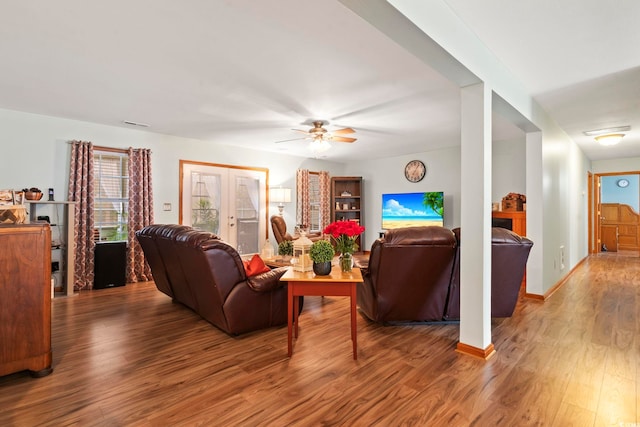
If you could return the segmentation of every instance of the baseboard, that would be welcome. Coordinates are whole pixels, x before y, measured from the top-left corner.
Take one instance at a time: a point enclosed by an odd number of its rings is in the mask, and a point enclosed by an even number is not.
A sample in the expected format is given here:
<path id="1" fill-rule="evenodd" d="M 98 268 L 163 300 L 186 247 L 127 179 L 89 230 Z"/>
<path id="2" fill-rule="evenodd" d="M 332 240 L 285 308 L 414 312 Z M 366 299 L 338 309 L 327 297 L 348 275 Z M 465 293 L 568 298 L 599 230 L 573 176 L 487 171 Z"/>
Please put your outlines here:
<path id="1" fill-rule="evenodd" d="M 586 261 L 587 257 L 585 257 L 579 261 L 569 272 L 569 273 L 562 278 L 553 286 L 546 292 L 542 295 L 536 294 L 525 293 L 525 297 L 527 298 L 545 301 L 551 297 L 557 290 L 565 284 L 576 270 L 580 266 Z"/>
<path id="2" fill-rule="evenodd" d="M 495 353 L 495 349 L 492 343 L 484 349 L 474 347 L 464 343 L 458 342 L 456 347 L 456 351 L 460 353 L 468 355 L 485 360 L 487 360 L 492 357 Z"/>

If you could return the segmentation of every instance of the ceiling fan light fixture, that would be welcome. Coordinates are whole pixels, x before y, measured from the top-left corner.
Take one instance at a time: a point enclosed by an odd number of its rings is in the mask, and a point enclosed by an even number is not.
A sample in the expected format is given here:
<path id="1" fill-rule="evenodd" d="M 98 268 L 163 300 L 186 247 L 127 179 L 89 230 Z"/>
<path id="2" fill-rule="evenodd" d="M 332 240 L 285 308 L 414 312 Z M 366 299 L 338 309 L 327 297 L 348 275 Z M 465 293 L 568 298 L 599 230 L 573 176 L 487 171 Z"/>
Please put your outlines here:
<path id="1" fill-rule="evenodd" d="M 331 148 L 331 146 L 328 141 L 322 138 L 315 138 L 310 142 L 309 146 L 310 150 L 315 154 L 319 154 L 325 152 Z"/>
<path id="2" fill-rule="evenodd" d="M 607 146 L 611 146 L 615 145 L 619 143 L 625 135 L 626 134 L 616 133 L 611 133 L 613 134 L 608 134 L 600 135 L 596 136 L 595 139 L 600 145 Z"/>

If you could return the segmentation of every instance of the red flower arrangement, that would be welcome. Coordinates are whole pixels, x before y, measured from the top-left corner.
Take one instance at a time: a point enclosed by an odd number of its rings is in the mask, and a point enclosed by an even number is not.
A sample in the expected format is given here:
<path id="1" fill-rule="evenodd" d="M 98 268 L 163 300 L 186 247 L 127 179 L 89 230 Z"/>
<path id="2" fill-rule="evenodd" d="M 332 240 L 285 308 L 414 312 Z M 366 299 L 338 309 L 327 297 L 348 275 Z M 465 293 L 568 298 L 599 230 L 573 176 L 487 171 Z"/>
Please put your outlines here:
<path id="1" fill-rule="evenodd" d="M 361 233 L 365 231 L 365 227 L 361 226 L 356 222 L 352 221 L 335 221 L 324 228 L 323 233 L 328 234 L 334 239 L 336 248 L 337 251 L 343 254 L 348 253 L 352 253 L 359 248 L 355 240 Z"/>

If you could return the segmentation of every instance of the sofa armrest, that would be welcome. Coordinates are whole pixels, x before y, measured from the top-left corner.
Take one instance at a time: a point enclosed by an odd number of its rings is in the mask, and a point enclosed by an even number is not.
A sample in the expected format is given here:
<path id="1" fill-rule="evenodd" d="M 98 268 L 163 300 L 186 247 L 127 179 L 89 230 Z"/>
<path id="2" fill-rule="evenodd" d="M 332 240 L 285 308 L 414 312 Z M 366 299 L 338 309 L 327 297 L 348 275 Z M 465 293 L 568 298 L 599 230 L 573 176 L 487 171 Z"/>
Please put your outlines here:
<path id="1" fill-rule="evenodd" d="M 367 273 L 368 275 L 369 259 L 369 254 L 354 254 L 353 256 L 354 262 L 354 266 L 360 269 L 363 276 L 364 277 Z"/>
<path id="2" fill-rule="evenodd" d="M 287 271 L 288 267 L 281 267 L 254 276 L 248 277 L 247 282 L 248 286 L 253 290 L 257 292 L 269 292 L 285 285 L 285 282 L 281 282 L 280 278 Z"/>

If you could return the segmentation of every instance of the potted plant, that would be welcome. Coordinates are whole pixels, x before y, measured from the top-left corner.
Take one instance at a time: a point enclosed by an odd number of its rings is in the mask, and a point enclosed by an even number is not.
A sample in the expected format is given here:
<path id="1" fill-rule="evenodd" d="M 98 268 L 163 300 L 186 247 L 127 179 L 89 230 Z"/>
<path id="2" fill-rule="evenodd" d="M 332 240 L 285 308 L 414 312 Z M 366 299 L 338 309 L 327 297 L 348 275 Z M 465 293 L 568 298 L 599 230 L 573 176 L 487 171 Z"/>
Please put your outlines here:
<path id="1" fill-rule="evenodd" d="M 313 262 L 313 270 L 316 275 L 328 275 L 331 271 L 331 262 L 335 254 L 334 248 L 329 241 L 323 240 L 319 240 L 314 242 L 309 250 L 309 256 Z"/>
<path id="2" fill-rule="evenodd" d="M 334 241 L 336 249 L 340 254 L 340 266 L 343 272 L 350 272 L 353 265 L 353 252 L 358 249 L 357 238 L 365 229 L 365 227 L 359 225 L 357 222 L 341 220 L 342 221 L 336 221 L 328 225 L 323 231 L 324 234 L 329 234 Z"/>
<path id="3" fill-rule="evenodd" d="M 285 241 L 280 242 L 278 246 L 278 254 L 282 256 L 287 256 L 291 257 L 293 254 L 293 245 L 292 241 L 288 240 L 283 240 Z"/>

